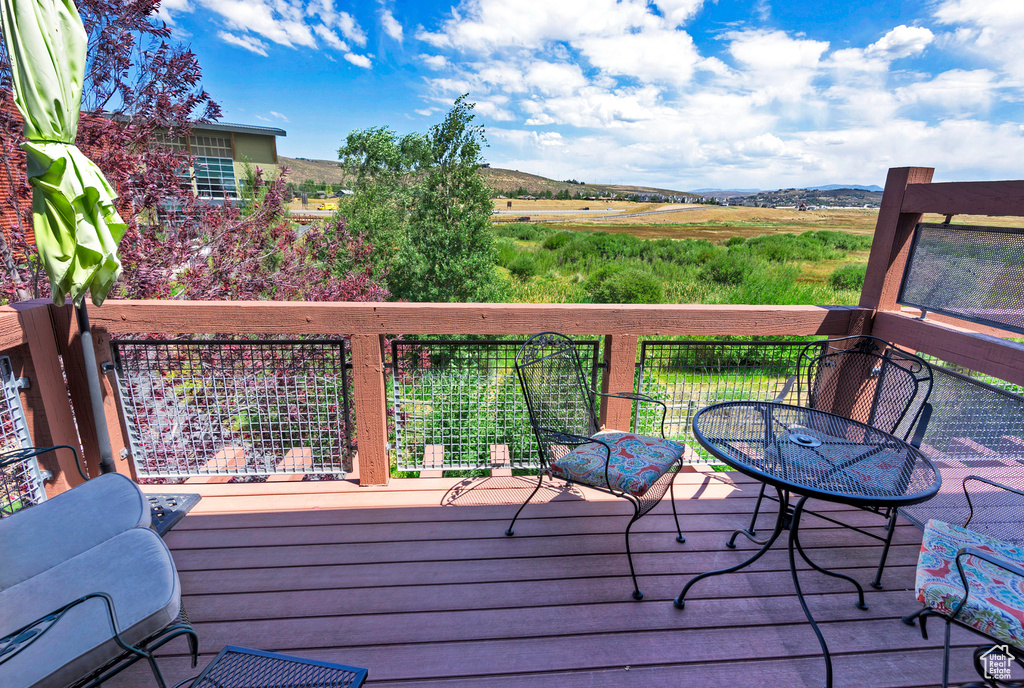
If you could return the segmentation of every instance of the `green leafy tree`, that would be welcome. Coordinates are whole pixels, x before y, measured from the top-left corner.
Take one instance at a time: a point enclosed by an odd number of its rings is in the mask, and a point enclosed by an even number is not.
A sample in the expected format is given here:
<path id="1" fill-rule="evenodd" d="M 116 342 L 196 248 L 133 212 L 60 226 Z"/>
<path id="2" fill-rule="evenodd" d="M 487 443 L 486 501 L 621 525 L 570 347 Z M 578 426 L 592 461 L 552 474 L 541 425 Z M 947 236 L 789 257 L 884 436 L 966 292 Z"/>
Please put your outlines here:
<path id="1" fill-rule="evenodd" d="M 494 300 L 500 296 L 500 281 L 494 267 L 494 244 L 489 221 L 491 209 L 490 192 L 478 172 L 485 143 L 483 126 L 473 124 L 473 103 L 467 103 L 465 95 L 457 99 L 443 122 L 432 127 L 427 134 L 412 133 L 401 137 L 386 126 L 351 132 L 339 152 L 340 164 L 353 176 L 355 194 L 339 203 L 339 213 L 347 219 L 349 232 L 364 235 L 373 246 L 373 260 L 377 276 L 383 278 L 394 297 L 417 301 L 444 301 L 453 302 Z"/>
<path id="2" fill-rule="evenodd" d="M 412 222 L 410 236 L 417 263 L 409 289 L 404 291 L 410 300 L 464 302 L 491 301 L 499 297 L 498 279 L 494 267 L 494 244 L 490 224 L 491 204 L 489 191 L 478 171 L 482 163 L 481 152 L 485 142 L 483 126 L 473 124 L 473 103 L 467 103 L 464 95 L 458 98 L 442 123 L 431 127 L 427 139 L 431 163 L 427 170 Z"/>

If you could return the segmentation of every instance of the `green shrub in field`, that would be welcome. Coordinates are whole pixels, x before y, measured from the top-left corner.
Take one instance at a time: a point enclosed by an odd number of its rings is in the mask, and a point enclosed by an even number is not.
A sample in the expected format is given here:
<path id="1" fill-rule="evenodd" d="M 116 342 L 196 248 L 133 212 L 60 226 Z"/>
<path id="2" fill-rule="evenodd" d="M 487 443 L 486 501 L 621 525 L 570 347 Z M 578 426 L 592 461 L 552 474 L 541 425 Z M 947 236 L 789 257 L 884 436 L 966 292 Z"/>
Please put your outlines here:
<path id="1" fill-rule="evenodd" d="M 501 237 L 513 238 L 523 241 L 535 241 L 545 232 L 541 229 L 533 225 L 520 223 L 504 224 L 496 225 L 494 230 L 496 236 Z"/>
<path id="2" fill-rule="evenodd" d="M 856 235 L 844 232 L 825 230 L 804 233 L 814 235 L 815 239 L 830 247 L 843 251 L 864 251 L 870 249 L 873 237 L 870 235 Z"/>
<path id="3" fill-rule="evenodd" d="M 765 263 L 742 251 L 730 250 L 726 253 L 722 253 L 708 261 L 701 267 L 701 277 L 723 285 L 737 285 L 742 283 L 748 276 L 765 269 Z"/>
<path id="4" fill-rule="evenodd" d="M 525 280 L 538 273 L 537 261 L 533 253 L 523 252 L 517 254 L 515 258 L 506 266 L 510 273 L 518 279 Z"/>
<path id="5" fill-rule="evenodd" d="M 865 278 L 867 266 L 866 264 L 849 264 L 840 267 L 833 272 L 829 279 L 829 285 L 836 289 L 841 289 L 858 290 L 862 289 Z"/>
<path id="6" fill-rule="evenodd" d="M 573 237 L 573 233 L 564 231 L 549 236 L 545 238 L 542 244 L 543 248 L 551 251 L 555 251 L 560 249 L 570 242 Z"/>
<path id="7" fill-rule="evenodd" d="M 746 243 L 746 239 L 741 236 L 732 236 L 725 242 L 725 246 L 730 247 L 741 245 Z"/>
<path id="8" fill-rule="evenodd" d="M 649 271 L 635 267 L 630 267 L 610 272 L 597 281 L 591 292 L 593 303 L 628 303 L 632 304 L 649 303 L 661 303 L 664 298 L 664 290 L 660 281 Z"/>
<path id="9" fill-rule="evenodd" d="M 508 268 L 510 265 L 522 252 L 515 244 L 513 240 L 506 238 L 500 238 L 495 241 L 495 246 L 496 250 L 495 257 L 495 261 L 498 266 Z"/>

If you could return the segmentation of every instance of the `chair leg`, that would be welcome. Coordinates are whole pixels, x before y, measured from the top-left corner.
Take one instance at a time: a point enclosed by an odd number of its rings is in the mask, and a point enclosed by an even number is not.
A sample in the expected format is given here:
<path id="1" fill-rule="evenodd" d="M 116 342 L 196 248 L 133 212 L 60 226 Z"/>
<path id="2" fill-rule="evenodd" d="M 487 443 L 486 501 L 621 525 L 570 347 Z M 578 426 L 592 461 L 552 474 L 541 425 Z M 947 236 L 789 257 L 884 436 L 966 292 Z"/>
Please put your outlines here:
<path id="1" fill-rule="evenodd" d="M 951 637 L 951 621 L 946 619 L 945 629 L 944 652 L 943 665 L 942 688 L 948 688 L 949 682 L 949 665 Z"/>
<path id="2" fill-rule="evenodd" d="M 923 614 L 928 611 L 929 607 L 925 606 L 917 611 L 911 614 L 901 617 L 901 620 L 906 624 L 910 626 L 915 625 L 915 621 Z"/>
<path id="3" fill-rule="evenodd" d="M 677 537 L 676 539 L 678 543 L 685 543 L 686 539 L 684 535 L 682 534 L 678 518 L 678 515 L 674 495 L 674 482 L 675 478 L 678 474 L 678 470 L 670 482 L 670 497 L 676 528 L 677 526 Z"/>
<path id="4" fill-rule="evenodd" d="M 879 589 L 883 588 L 880 582 L 885 565 L 893 536 L 896 529 L 896 521 L 898 513 L 895 509 L 892 509 L 887 525 L 887 534 L 875 578 L 871 583 L 872 587 Z"/>
<path id="5" fill-rule="evenodd" d="M 635 513 L 627 526 L 625 533 L 625 537 L 626 551 L 632 577 L 634 584 L 634 592 L 631 594 L 636 601 L 642 600 L 643 594 L 639 588 L 632 558 L 629 540 L 630 530 L 633 524 L 640 518 L 639 506 L 634 503 Z"/>
<path id="6" fill-rule="evenodd" d="M 538 484 L 517 511 L 505 533 L 506 536 L 510 536 L 514 535 L 514 524 L 523 509 L 536 494 L 539 490 L 543 482 L 544 476 L 544 472 L 542 469 L 539 476 Z"/>

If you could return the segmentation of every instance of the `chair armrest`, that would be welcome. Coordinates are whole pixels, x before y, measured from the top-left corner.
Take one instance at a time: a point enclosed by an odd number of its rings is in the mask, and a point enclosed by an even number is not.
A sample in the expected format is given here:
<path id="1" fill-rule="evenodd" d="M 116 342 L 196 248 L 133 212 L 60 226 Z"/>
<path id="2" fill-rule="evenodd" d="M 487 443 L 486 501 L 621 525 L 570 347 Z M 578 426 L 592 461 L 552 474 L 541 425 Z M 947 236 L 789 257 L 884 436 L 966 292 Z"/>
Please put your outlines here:
<path id="1" fill-rule="evenodd" d="M 134 646 L 129 645 L 121 638 L 120 630 L 111 596 L 102 592 L 95 592 L 83 596 L 39 618 L 0 640 L 0 665 L 12 658 L 31 645 L 55 625 L 73 608 L 91 599 L 99 598 L 104 600 L 112 631 L 112 637 L 115 641 L 124 651 L 132 653 L 142 658 L 149 657 L 148 653 Z"/>
<path id="2" fill-rule="evenodd" d="M 963 568 L 962 559 L 966 557 L 973 557 L 985 561 L 1018 577 L 1024 578 L 1024 569 L 1017 565 L 998 558 L 992 554 L 970 547 L 965 547 L 958 550 L 955 560 L 958 572 L 964 587 L 964 596 L 949 619 L 954 619 L 966 604 L 970 591 L 967 576 Z"/>
<path id="3" fill-rule="evenodd" d="M 771 402 L 773 403 L 784 403 L 792 388 L 798 379 L 796 375 L 792 375 L 785 382 L 782 389 Z"/>
<path id="4" fill-rule="evenodd" d="M 974 516 L 974 508 L 968 488 L 968 481 L 974 481 L 981 482 L 989 485 L 1009 492 L 1024 497 L 1024 491 L 980 476 L 970 475 L 963 479 L 963 490 L 968 503 L 969 510 L 969 515 L 963 526 L 965 527 L 970 523 Z"/>
<path id="5" fill-rule="evenodd" d="M 595 391 L 595 395 L 606 397 L 629 399 L 633 401 L 656 404 L 662 407 L 662 414 L 660 426 L 661 438 L 665 439 L 665 422 L 667 415 L 667 406 L 665 402 L 640 393 L 604 393 Z"/>
<path id="6" fill-rule="evenodd" d="M 0 468 L 44 454 L 58 450 L 66 449 L 71 451 L 74 457 L 74 463 L 79 473 L 83 480 L 89 480 L 85 474 L 78 456 L 78 451 L 73 447 L 69 445 L 56 445 L 48 447 L 30 447 L 20 448 L 4 452 L 0 452 Z"/>

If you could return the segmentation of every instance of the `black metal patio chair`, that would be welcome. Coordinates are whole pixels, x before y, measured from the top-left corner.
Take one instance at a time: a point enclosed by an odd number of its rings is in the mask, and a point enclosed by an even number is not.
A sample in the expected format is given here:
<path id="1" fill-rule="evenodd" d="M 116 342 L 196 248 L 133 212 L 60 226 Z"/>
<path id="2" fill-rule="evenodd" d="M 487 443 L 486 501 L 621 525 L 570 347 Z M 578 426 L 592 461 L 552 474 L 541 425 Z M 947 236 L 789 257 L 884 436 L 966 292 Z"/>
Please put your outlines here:
<path id="1" fill-rule="evenodd" d="M 517 352 L 515 365 L 538 446 L 540 465 L 538 484 L 517 511 L 505 534 L 514 535 L 514 523 L 525 506 L 541 488 L 545 475 L 596 488 L 628 500 L 634 506 L 634 514 L 625 529 L 626 552 L 634 585 L 633 599 L 642 600 L 630 549 L 629 536 L 632 525 L 655 507 L 668 490 L 672 490 L 672 506 L 677 532 L 677 543 L 685 542 L 678 520 L 674 499 L 674 478 L 682 464 L 685 445 L 664 439 L 664 420 L 668 409 L 664 403 L 641 394 L 604 394 L 596 392 L 587 385 L 576 347 L 569 337 L 553 332 L 543 332 L 528 339 Z M 637 435 L 630 432 L 599 428 L 595 410 L 596 395 L 628 399 L 638 402 L 659 404 L 662 408 L 662 438 Z"/>
<path id="2" fill-rule="evenodd" d="M 962 527 L 931 519 L 925 527 L 917 569 L 915 591 L 924 608 L 901 619 L 910 626 L 919 618 L 922 636 L 927 639 L 926 619 L 934 615 L 945 621 L 944 653 L 942 687 L 947 688 L 949 680 L 950 631 L 953 623 L 984 636 L 994 644 L 975 649 L 974 664 L 984 682 L 968 683 L 962 688 L 990 688 L 997 685 L 1020 686 L 1020 681 L 995 681 L 1001 677 L 988 675 L 985 657 L 994 651 L 1013 659 L 1024 668 L 1024 561 L 1024 542 L 1003 540 L 992 536 L 991 531 L 1006 533 L 1005 524 L 1012 521 L 1014 533 L 1019 539 L 1021 516 L 1024 511 L 1024 491 L 978 476 L 967 476 L 962 483 L 970 514 Z M 967 485 L 982 486 L 983 490 L 972 497 Z M 1010 645 L 1018 651 L 1016 656 L 1008 651 Z"/>
<path id="3" fill-rule="evenodd" d="M 773 401 L 777 403 L 785 403 L 795 383 L 797 387 L 797 404 L 831 412 L 863 423 L 906 440 L 914 432 L 909 444 L 919 447 L 931 414 L 928 398 L 932 388 L 932 369 L 925 360 L 884 340 L 867 334 L 810 342 L 799 354 L 796 374 L 788 379 L 782 391 Z M 881 510 L 869 507 L 865 509 L 884 516 L 888 521 L 884 538 L 814 511 L 819 517 L 882 541 L 884 546 L 872 587 L 880 588 L 882 575 L 894 532 L 897 513 L 895 509 Z M 777 500 L 766 493 L 763 484 L 748 528 L 735 531 L 726 545 L 735 547 L 736 538 L 740 533 L 759 545 L 765 542 L 756 538 L 756 521 L 764 498 Z"/>

